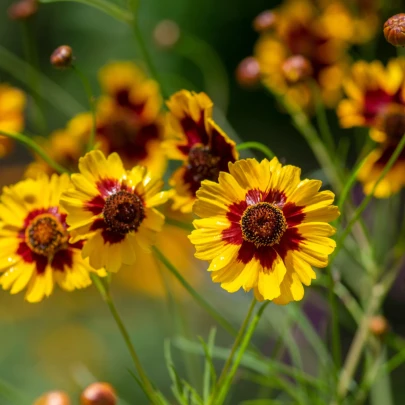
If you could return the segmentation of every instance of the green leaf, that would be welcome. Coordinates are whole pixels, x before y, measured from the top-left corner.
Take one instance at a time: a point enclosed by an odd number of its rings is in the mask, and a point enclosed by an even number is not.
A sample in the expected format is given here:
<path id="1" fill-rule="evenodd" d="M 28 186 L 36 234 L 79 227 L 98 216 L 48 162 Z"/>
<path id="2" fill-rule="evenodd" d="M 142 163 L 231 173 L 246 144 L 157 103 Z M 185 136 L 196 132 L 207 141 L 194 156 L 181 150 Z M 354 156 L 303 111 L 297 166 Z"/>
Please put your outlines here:
<path id="1" fill-rule="evenodd" d="M 176 370 L 172 359 L 171 352 L 170 341 L 166 340 L 164 344 L 164 352 L 166 363 L 167 368 L 171 379 L 173 383 L 172 387 L 172 391 L 177 400 L 182 404 L 188 405 L 188 403 L 181 379 Z"/>
<path id="2" fill-rule="evenodd" d="M 203 384 L 203 396 L 204 402 L 207 402 L 210 396 L 211 390 L 211 386 L 214 386 L 217 377 L 214 365 L 212 360 L 212 356 L 215 340 L 216 328 L 212 328 L 209 334 L 208 341 L 208 346 L 200 336 L 199 338 L 200 342 L 204 351 L 205 357 L 204 375 Z"/>

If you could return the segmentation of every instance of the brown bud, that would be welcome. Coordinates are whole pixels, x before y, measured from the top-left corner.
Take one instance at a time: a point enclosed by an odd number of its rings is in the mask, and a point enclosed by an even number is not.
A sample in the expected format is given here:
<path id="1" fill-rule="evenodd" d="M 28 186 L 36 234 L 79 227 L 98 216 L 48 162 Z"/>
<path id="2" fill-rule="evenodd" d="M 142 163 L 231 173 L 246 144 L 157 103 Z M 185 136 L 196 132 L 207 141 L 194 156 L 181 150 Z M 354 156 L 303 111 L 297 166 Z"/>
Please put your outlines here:
<path id="1" fill-rule="evenodd" d="M 259 81 L 261 76 L 260 67 L 259 63 L 256 58 L 252 57 L 247 57 L 240 62 L 236 70 L 236 79 L 239 84 L 244 87 L 252 87 L 256 85 Z"/>
<path id="2" fill-rule="evenodd" d="M 117 398 L 116 393 L 113 387 L 107 383 L 97 382 L 88 386 L 83 392 L 81 396 L 81 405 L 117 405 Z"/>
<path id="3" fill-rule="evenodd" d="M 70 400 L 68 396 L 65 392 L 61 391 L 52 391 L 47 393 L 46 393 L 39 398 L 34 402 L 34 405 L 69 405 L 71 404 Z"/>
<path id="4" fill-rule="evenodd" d="M 50 61 L 53 66 L 60 69 L 67 68 L 71 66 L 73 59 L 73 54 L 72 49 L 70 46 L 66 45 L 62 45 L 55 49 L 50 58 Z"/>
<path id="5" fill-rule="evenodd" d="M 20 0 L 10 5 L 7 11 L 9 18 L 13 20 L 23 20 L 27 19 L 36 13 L 38 9 L 38 4 L 37 0 Z"/>
<path id="6" fill-rule="evenodd" d="M 253 21 L 253 27 L 256 32 L 261 32 L 269 30 L 273 28 L 276 22 L 276 16 L 274 12 L 270 10 L 267 10 L 262 12 L 258 15 L 256 17 Z"/>
<path id="7" fill-rule="evenodd" d="M 387 41 L 391 44 L 395 46 L 405 46 L 405 13 L 401 13 L 391 17 L 385 22 L 383 32 L 384 30 L 384 35 Z"/>
<path id="8" fill-rule="evenodd" d="M 309 61 L 304 57 L 300 55 L 290 56 L 282 65 L 282 70 L 286 79 L 290 83 L 296 83 L 301 81 L 307 78 L 312 75 L 312 67 Z"/>
<path id="9" fill-rule="evenodd" d="M 175 45 L 178 41 L 180 37 L 180 31 L 179 27 L 175 21 L 169 20 L 161 20 L 156 26 L 153 32 L 153 36 L 155 41 L 158 46 L 165 48 L 169 48 Z"/>
<path id="10" fill-rule="evenodd" d="M 372 334 L 376 336 L 381 336 L 385 334 L 386 334 L 389 329 L 389 324 L 387 320 L 384 316 L 380 315 L 376 315 L 371 318 L 370 321 L 369 325 L 369 329 Z"/>

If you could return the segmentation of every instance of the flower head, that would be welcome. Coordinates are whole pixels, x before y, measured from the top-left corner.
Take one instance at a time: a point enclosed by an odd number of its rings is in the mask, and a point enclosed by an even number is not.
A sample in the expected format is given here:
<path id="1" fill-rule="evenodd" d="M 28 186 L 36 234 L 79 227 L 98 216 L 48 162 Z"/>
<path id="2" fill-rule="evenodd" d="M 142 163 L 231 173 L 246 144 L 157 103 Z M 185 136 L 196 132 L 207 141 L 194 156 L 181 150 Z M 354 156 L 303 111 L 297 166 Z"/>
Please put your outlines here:
<path id="1" fill-rule="evenodd" d="M 35 401 L 33 405 L 71 405 L 71 402 L 68 395 L 65 392 L 61 391 L 52 391 L 44 394 Z"/>
<path id="2" fill-rule="evenodd" d="M 66 213 L 59 205 L 60 194 L 70 186 L 70 178 L 66 175 L 48 177 L 44 175 L 35 180 L 28 179 L 13 186 L 4 188 L 0 208 L 0 241 L 2 248 L 0 254 L 0 271 L 3 273 L 0 278 L 0 285 L 6 290 L 11 290 L 12 295 L 27 288 L 25 299 L 30 302 L 38 302 L 52 293 L 55 283 L 67 291 L 86 287 L 91 284 L 89 273 L 94 270 L 81 257 L 82 242 L 69 242 L 69 235 L 66 222 Z"/>
<path id="3" fill-rule="evenodd" d="M 405 13 L 401 13 L 391 17 L 385 22 L 384 27 L 384 36 L 388 42 L 395 46 L 405 46 Z"/>
<path id="4" fill-rule="evenodd" d="M 316 276 L 311 266 L 324 267 L 328 264 L 328 255 L 332 253 L 335 247 L 335 242 L 329 238 L 335 231 L 333 227 L 327 223 L 337 218 L 339 214 L 338 207 L 331 205 L 335 195 L 329 191 L 318 192 L 322 182 L 315 180 L 300 180 L 300 169 L 293 166 L 282 166 L 275 157 L 272 161 L 264 160 L 259 163 L 254 159 L 241 160 L 229 165 L 229 173 L 220 173 L 218 182 L 204 181 L 197 195 L 194 211 L 201 219 L 194 221 L 195 229 L 189 238 L 196 247 L 196 257 L 210 262 L 208 270 L 212 272 L 212 279 L 229 292 L 234 292 L 242 288 L 246 291 L 254 289 L 257 299 L 272 300 L 279 305 L 303 299 L 304 294 L 303 284 L 308 286 Z"/>
<path id="5" fill-rule="evenodd" d="M 83 392 L 81 396 L 81 405 L 116 405 L 118 400 L 116 393 L 114 389 L 110 384 L 102 382 L 95 382 L 87 387 Z"/>
<path id="6" fill-rule="evenodd" d="M 163 184 L 162 180 L 152 178 L 145 167 L 135 166 L 131 171 L 126 171 L 118 154 L 114 153 L 106 158 L 101 151 L 92 151 L 79 160 L 79 169 L 80 173 L 72 175 L 72 182 L 74 187 L 65 192 L 61 199 L 61 203 L 68 212 L 67 220 L 72 237 L 72 243 L 84 240 L 83 257 L 89 257 L 90 264 L 97 269 L 105 267 L 107 271 L 116 272 L 125 265 L 134 265 L 136 256 L 133 246 L 138 245 L 148 252 L 155 241 L 156 234 L 162 227 L 165 217 L 154 208 L 168 200 L 169 193 L 160 191 Z"/>
<path id="7" fill-rule="evenodd" d="M 63 45 L 56 48 L 51 55 L 50 60 L 51 64 L 55 67 L 61 69 L 71 67 L 73 59 L 73 52 L 71 47 L 67 45 Z"/>
<path id="8" fill-rule="evenodd" d="M 12 87 L 6 84 L 0 84 L 0 130 L 7 132 L 18 132 L 22 130 L 24 125 L 24 109 L 26 102 L 26 96 L 21 90 Z M 4 136 L 0 135 L 0 158 L 3 157 L 12 150 L 13 143 L 10 139 Z"/>
<path id="9" fill-rule="evenodd" d="M 173 95 L 167 103 L 170 111 L 168 115 L 168 138 L 166 145 L 169 158 L 181 160 L 185 163 L 174 173 L 170 180 L 170 184 L 175 188 L 175 193 L 173 209 L 179 209 L 183 212 L 191 212 L 196 193 L 200 186 L 202 181 L 206 179 L 216 181 L 220 171 L 228 171 L 228 162 L 234 162 L 238 157 L 235 144 L 215 123 L 212 118 L 213 103 L 205 93 L 193 93 L 183 90 Z"/>

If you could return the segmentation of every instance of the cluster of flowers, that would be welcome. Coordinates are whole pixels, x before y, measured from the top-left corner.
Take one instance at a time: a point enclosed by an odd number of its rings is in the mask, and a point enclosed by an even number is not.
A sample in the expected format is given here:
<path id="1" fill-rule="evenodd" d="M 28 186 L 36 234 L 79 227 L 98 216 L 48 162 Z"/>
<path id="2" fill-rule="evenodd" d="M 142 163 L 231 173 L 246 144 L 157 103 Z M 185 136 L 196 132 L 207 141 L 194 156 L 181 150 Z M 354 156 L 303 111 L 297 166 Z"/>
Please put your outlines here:
<path id="1" fill-rule="evenodd" d="M 295 104 L 309 113 L 313 111 L 318 91 L 323 104 L 336 110 L 342 127 L 370 127 L 370 138 L 378 144 L 369 155 L 358 174 L 358 178 L 364 185 L 364 193 L 369 194 L 405 131 L 405 60 L 401 57 L 391 60 L 385 68 L 380 61 L 367 62 L 363 61 L 352 63 L 348 51 L 351 46 L 366 43 L 374 37 L 379 22 L 377 1 L 354 1 L 351 8 L 341 1 L 303 0 L 290 0 L 285 2 L 277 9 L 259 14 L 254 21 L 254 28 L 261 34 L 254 48 L 254 58 L 248 58 L 241 63 L 238 70 L 239 79 L 243 83 L 250 84 L 259 79 L 264 86 L 274 93 L 281 94 L 290 102 Z M 379 184 L 374 193 L 376 197 L 383 198 L 388 197 L 405 186 L 405 151 L 400 156 L 388 174 Z M 387 21 L 384 30 L 387 39 L 395 45 L 404 45 L 402 36 L 404 21 L 404 15 L 397 15 Z M 358 10 L 354 16 L 353 9 Z"/>
<path id="2" fill-rule="evenodd" d="M 195 229 L 189 237 L 196 248 L 196 257 L 208 261 L 213 280 L 230 292 L 253 289 L 258 299 L 273 300 L 280 304 L 302 299 L 304 292 L 303 285 L 309 285 L 315 274 L 311 266 L 324 267 L 336 243 L 328 237 L 334 233 L 334 228 L 327 224 L 338 216 L 338 208 L 332 205 L 334 194 L 328 191 L 319 192 L 322 182 L 315 180 L 300 180 L 300 169 L 293 166 L 282 166 L 276 158 L 259 162 L 254 159 L 240 160 L 235 144 L 212 119 L 213 103 L 206 94 L 180 91 L 167 100 L 168 113 L 162 114 L 158 85 L 148 78 L 132 63 L 113 63 L 102 69 L 100 76 L 104 93 L 97 104 L 95 132 L 98 148 L 84 155 L 92 128 L 91 113 L 81 114 L 70 121 L 65 129 L 56 132 L 42 144 L 53 159 L 74 173 L 58 175 L 39 158 L 29 167 L 26 174 L 29 178 L 13 186 L 4 188 L 0 206 L 0 272 L 0 285 L 14 293 L 27 289 L 25 297 L 29 302 L 36 302 L 51 294 L 55 283 L 67 291 L 88 286 L 91 282 L 91 272 L 103 278 L 108 272 L 127 271 L 136 272 L 149 271 L 138 265 L 139 256 L 151 254 L 151 248 L 164 222 L 164 215 L 155 208 L 172 199 L 172 209 L 182 215 L 192 212 L 202 218 L 194 221 Z M 170 190 L 161 192 L 167 159 L 180 160 L 181 164 L 169 179 Z"/>

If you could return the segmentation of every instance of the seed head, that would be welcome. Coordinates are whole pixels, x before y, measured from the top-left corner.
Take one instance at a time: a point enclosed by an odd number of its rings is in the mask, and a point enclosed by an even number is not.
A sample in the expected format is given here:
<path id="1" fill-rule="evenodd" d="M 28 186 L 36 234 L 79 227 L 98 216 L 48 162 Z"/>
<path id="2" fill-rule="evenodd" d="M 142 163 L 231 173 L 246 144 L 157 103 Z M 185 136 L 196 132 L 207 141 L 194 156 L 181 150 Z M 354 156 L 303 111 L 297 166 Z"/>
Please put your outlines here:
<path id="1" fill-rule="evenodd" d="M 262 12 L 258 15 L 256 17 L 253 21 L 253 27 L 256 32 L 263 32 L 269 30 L 273 28 L 276 22 L 276 16 L 274 12 L 270 10 L 267 10 Z"/>
<path id="2" fill-rule="evenodd" d="M 376 336 L 382 336 L 388 332 L 389 328 L 389 324 L 387 320 L 384 316 L 380 315 L 376 315 L 370 319 L 369 328 L 371 333 Z"/>
<path id="3" fill-rule="evenodd" d="M 55 49 L 50 58 L 50 61 L 53 66 L 59 69 L 69 68 L 72 64 L 73 58 L 73 52 L 71 47 L 67 45 L 62 45 Z"/>
<path id="4" fill-rule="evenodd" d="M 71 405 L 70 399 L 66 393 L 62 391 L 50 391 L 52 392 L 45 393 L 34 402 L 34 405 Z"/>
<path id="5" fill-rule="evenodd" d="M 29 18 L 37 12 L 38 8 L 38 0 L 20 0 L 10 5 L 7 11 L 9 18 L 13 20 L 24 20 Z"/>
<path id="6" fill-rule="evenodd" d="M 236 70 L 236 79 L 239 84 L 244 87 L 252 87 L 256 85 L 260 79 L 260 66 L 258 61 L 253 57 L 247 57 L 240 62 Z"/>
<path id="7" fill-rule="evenodd" d="M 116 393 L 113 387 L 107 383 L 97 382 L 88 386 L 83 392 L 81 396 L 81 405 L 117 405 L 117 398 Z"/>
<path id="8" fill-rule="evenodd" d="M 387 41 L 391 44 L 395 46 L 400 46 L 405 47 L 405 13 L 401 13 L 391 17 L 385 22 L 383 32 L 384 30 L 384 35 Z"/>
<path id="9" fill-rule="evenodd" d="M 174 46 L 178 41 L 180 37 L 180 31 L 179 27 L 175 21 L 169 20 L 161 20 L 156 26 L 153 32 L 153 36 L 155 41 L 157 45 L 163 48 L 170 48 Z"/>
<path id="10" fill-rule="evenodd" d="M 312 67 L 310 62 L 306 58 L 301 55 L 290 56 L 282 65 L 282 70 L 286 79 L 290 83 L 296 83 L 306 79 L 307 78 L 312 75 Z"/>

